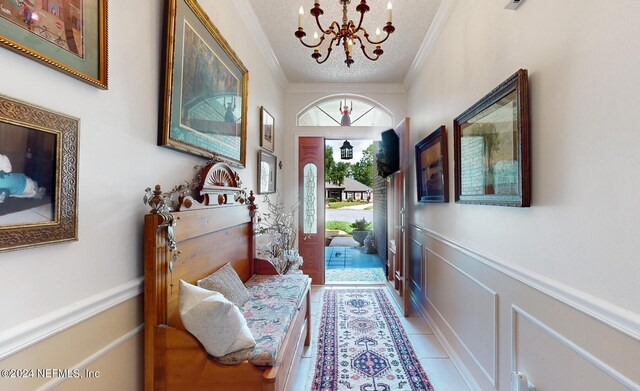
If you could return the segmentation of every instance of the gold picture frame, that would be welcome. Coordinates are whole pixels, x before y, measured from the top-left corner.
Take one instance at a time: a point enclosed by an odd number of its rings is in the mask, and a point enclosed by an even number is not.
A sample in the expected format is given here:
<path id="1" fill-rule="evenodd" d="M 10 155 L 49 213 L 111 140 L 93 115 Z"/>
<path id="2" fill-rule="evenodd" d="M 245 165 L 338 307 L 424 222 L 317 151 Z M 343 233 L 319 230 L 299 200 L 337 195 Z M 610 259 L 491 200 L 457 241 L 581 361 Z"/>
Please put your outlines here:
<path id="1" fill-rule="evenodd" d="M 248 71 L 239 58 L 203 10 L 195 0 L 167 0 L 165 56 L 163 102 L 158 144 L 163 146 L 208 158 L 217 158 L 237 167 L 244 168 L 246 156 L 246 133 L 248 82 Z"/>
<path id="2" fill-rule="evenodd" d="M 12 250 L 46 244 L 77 240 L 78 236 L 77 223 L 78 143 L 79 119 L 57 113 L 0 95 L 0 251 Z"/>
<path id="3" fill-rule="evenodd" d="M 0 0 L 0 45 L 17 53 L 33 59 L 101 89 L 108 89 L 108 61 L 107 38 L 108 11 L 107 0 L 67 0 L 66 3 L 56 2 Z"/>

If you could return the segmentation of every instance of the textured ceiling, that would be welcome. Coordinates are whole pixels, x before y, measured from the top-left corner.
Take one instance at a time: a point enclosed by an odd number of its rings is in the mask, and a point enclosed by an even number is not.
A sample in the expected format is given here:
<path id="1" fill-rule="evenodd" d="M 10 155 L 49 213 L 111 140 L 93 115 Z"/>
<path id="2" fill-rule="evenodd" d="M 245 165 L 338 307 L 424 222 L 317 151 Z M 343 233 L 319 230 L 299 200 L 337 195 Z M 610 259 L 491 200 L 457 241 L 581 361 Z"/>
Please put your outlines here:
<path id="1" fill-rule="evenodd" d="M 302 4 L 305 10 L 304 27 L 307 36 L 304 41 L 309 43 L 314 31 L 319 31 L 309 11 L 313 6 L 313 0 L 294 1 L 288 0 L 248 0 L 258 19 L 289 82 L 300 83 L 334 82 L 367 83 L 399 83 L 403 81 L 420 47 L 442 0 L 392 0 L 393 8 L 393 24 L 397 29 L 382 46 L 384 54 L 375 62 L 366 59 L 359 48 L 352 57 L 356 61 L 349 69 L 344 62 L 345 58 L 344 49 L 334 47 L 330 58 L 323 64 L 318 64 L 310 57 L 313 50 L 302 46 L 294 34 L 297 29 L 298 9 Z M 363 26 L 374 39 L 376 27 L 382 28 L 386 22 L 386 0 L 374 0 L 367 2 L 372 9 L 365 15 Z M 342 22 L 342 7 L 337 0 L 321 0 L 320 4 L 325 13 L 319 18 L 324 29 L 334 20 Z M 360 1 L 352 0 L 348 7 L 349 11 L 348 17 L 358 24 L 359 14 L 354 10 Z M 324 58 L 328 41 L 326 38 L 320 51 Z M 370 56 L 373 49 L 366 45 Z"/>

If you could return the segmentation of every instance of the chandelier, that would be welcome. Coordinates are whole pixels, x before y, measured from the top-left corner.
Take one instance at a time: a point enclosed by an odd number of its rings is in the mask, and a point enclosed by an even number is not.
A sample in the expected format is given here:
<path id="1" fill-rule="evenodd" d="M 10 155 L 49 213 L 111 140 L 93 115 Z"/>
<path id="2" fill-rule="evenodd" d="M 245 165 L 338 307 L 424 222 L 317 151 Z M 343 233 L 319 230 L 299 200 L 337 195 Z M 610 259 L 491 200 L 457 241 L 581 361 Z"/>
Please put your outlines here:
<path id="1" fill-rule="evenodd" d="M 314 39 L 312 44 L 305 43 L 303 39 L 306 35 L 303 28 L 303 23 L 304 10 L 302 5 L 299 10 L 298 27 L 295 35 L 305 47 L 314 49 L 311 56 L 317 63 L 322 64 L 330 57 L 334 45 L 336 47 L 343 46 L 346 57 L 345 62 L 348 68 L 354 63 L 353 56 L 354 46 L 359 44 L 362 51 L 369 60 L 375 61 L 384 53 L 380 45 L 388 39 L 390 34 L 394 32 L 395 28 L 392 24 L 392 6 L 390 1 L 387 5 L 387 22 L 383 29 L 386 35 L 382 40 L 380 28 L 376 28 L 375 40 L 370 39 L 370 35 L 362 26 L 364 16 L 370 9 L 365 0 L 361 0 L 355 10 L 361 14 L 357 25 L 351 20 L 349 20 L 347 6 L 352 0 L 338 0 L 343 7 L 343 12 L 342 25 L 335 21 L 331 22 L 328 29 L 324 29 L 321 24 L 319 18 L 324 12 L 320 6 L 318 0 L 310 11 L 310 13 L 315 19 L 317 25 L 321 32 L 321 37 L 314 31 Z M 323 60 L 319 59 L 324 56 L 318 50 L 326 39 L 331 39 L 326 51 L 326 55 Z M 373 49 L 373 55 L 368 54 L 365 43 L 375 45 L 375 49 Z"/>

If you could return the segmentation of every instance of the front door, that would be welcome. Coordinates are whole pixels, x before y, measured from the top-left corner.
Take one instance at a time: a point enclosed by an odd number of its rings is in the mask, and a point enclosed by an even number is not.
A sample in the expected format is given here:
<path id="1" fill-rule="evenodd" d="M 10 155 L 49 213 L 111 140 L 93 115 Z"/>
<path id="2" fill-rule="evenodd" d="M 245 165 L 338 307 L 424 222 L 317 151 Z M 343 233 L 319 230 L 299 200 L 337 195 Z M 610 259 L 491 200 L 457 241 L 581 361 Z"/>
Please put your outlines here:
<path id="1" fill-rule="evenodd" d="M 405 316 L 409 315 L 408 259 L 405 253 L 408 235 L 407 218 L 408 195 L 406 182 L 410 163 L 410 145 L 409 118 L 406 118 L 394 129 L 399 138 L 399 171 L 393 174 L 387 184 L 388 238 L 388 286 L 391 293 L 403 311 Z"/>
<path id="2" fill-rule="evenodd" d="M 324 137 L 299 137 L 299 222 L 298 226 L 299 252 L 304 261 L 302 271 L 311 277 L 314 284 L 324 284 L 325 278 L 324 245 L 324 215 Z"/>

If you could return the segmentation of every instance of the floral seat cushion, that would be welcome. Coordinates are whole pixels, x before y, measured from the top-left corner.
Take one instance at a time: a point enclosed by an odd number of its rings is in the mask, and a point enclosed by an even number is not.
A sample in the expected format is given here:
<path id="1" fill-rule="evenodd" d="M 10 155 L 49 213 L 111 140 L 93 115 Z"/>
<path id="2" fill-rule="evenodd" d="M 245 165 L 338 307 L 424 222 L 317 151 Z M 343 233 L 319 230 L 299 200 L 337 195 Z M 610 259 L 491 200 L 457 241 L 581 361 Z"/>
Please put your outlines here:
<path id="1" fill-rule="evenodd" d="M 252 296 L 240 309 L 256 342 L 255 347 L 242 350 L 217 358 L 218 362 L 227 365 L 235 365 L 247 360 L 256 366 L 273 366 L 281 347 L 290 323 L 297 312 L 297 305 L 304 293 L 309 276 L 300 275 L 270 276 L 259 276 L 255 275 L 245 284 Z"/>
<path id="2" fill-rule="evenodd" d="M 253 275 L 245 284 L 250 294 L 256 299 L 260 300 L 272 298 L 280 300 L 286 300 L 295 304 L 299 303 L 309 279 L 308 275 L 298 274 L 290 274 L 286 275 Z"/>

